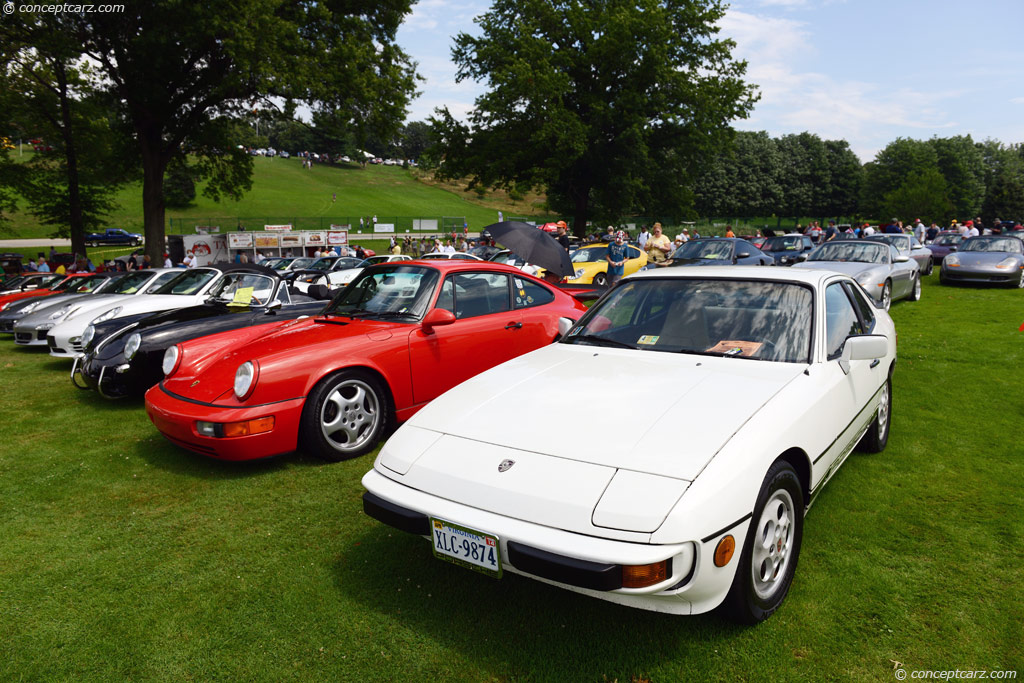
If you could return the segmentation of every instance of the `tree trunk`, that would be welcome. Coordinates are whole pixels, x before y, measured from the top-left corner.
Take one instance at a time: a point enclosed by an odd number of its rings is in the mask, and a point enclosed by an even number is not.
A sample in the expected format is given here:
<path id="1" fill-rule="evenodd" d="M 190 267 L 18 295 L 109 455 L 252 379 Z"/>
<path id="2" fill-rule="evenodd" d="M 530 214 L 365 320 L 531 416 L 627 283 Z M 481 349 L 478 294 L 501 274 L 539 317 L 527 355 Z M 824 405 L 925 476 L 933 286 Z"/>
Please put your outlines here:
<path id="1" fill-rule="evenodd" d="M 575 236 L 581 239 L 585 237 L 588 217 L 589 191 L 589 187 L 583 191 L 575 194 L 574 198 L 574 211 L 572 231 Z"/>
<path id="2" fill-rule="evenodd" d="M 58 84 L 61 115 L 61 131 L 65 148 L 66 165 L 68 189 L 69 233 L 71 241 L 71 249 L 73 253 L 84 256 L 86 252 L 85 234 L 79 178 L 77 151 L 73 132 L 65 62 L 58 59 L 54 60 L 55 74 Z"/>
<path id="3" fill-rule="evenodd" d="M 165 205 L 163 191 L 164 173 L 167 163 L 161 149 L 160 135 L 156 135 L 156 140 L 148 139 L 140 133 L 139 137 L 143 167 L 143 208 L 145 247 L 145 252 L 150 258 L 152 267 L 160 267 L 164 264 L 165 242 Z"/>

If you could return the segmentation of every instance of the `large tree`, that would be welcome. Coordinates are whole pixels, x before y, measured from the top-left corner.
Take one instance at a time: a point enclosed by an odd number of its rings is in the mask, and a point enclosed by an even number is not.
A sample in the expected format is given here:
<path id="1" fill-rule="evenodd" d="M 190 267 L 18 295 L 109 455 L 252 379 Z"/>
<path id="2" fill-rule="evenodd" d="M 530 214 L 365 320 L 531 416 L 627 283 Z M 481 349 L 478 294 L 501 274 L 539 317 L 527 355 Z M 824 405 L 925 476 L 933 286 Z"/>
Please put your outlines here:
<path id="1" fill-rule="evenodd" d="M 978 146 L 984 157 L 986 191 L 981 211 L 981 215 L 987 224 L 997 218 L 1004 220 L 1024 221 L 1024 145 L 1004 145 L 996 141 L 987 140 Z"/>
<path id="2" fill-rule="evenodd" d="M 148 252 L 156 261 L 162 255 L 165 227 L 163 187 L 165 170 L 172 159 L 187 152 L 198 157 L 194 169 L 208 178 L 205 193 L 236 195 L 251 183 L 251 161 L 237 146 L 235 120 L 256 105 L 273 107 L 282 102 L 306 102 L 314 112 L 342 112 L 355 128 L 394 130 L 400 123 L 414 89 L 414 67 L 393 41 L 398 27 L 412 0 L 331 0 L 315 3 L 292 0 L 241 0 L 231 3 L 183 3 L 176 0 L 153 0 L 126 5 L 122 12 L 77 14 L 77 43 L 99 67 L 133 134 L 142 168 L 144 225 Z"/>
<path id="3" fill-rule="evenodd" d="M 767 131 L 755 132 L 737 132 L 732 147 L 724 149 L 707 163 L 695 182 L 694 189 L 697 210 L 702 216 L 739 217 L 768 216 L 778 212 L 782 201 L 783 187 L 781 180 L 782 158 L 776 141 L 768 136 Z"/>
<path id="4" fill-rule="evenodd" d="M 746 64 L 731 57 L 733 42 L 716 37 L 724 6 L 717 0 L 496 0 L 489 11 L 477 19 L 481 35 L 458 34 L 452 53 L 459 81 L 473 79 L 487 84 L 464 125 L 443 108 L 432 120 L 443 144 L 444 162 L 439 171 L 448 176 L 470 176 L 473 184 L 513 187 L 538 186 L 546 190 L 551 208 L 573 216 L 573 232 L 582 235 L 589 216 L 612 219 L 633 211 L 651 214 L 681 211 L 690 201 L 689 182 L 712 151 L 732 134 L 728 122 L 747 115 L 756 99 L 752 87 L 743 82 Z"/>

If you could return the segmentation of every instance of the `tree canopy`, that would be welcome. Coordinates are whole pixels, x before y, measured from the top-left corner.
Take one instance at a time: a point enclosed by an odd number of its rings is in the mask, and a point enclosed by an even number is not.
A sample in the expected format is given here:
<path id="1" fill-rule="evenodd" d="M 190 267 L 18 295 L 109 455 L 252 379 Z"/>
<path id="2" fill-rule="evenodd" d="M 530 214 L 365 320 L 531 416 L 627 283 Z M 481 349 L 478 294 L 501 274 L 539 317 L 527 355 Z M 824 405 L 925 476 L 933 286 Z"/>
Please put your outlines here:
<path id="1" fill-rule="evenodd" d="M 733 42 L 717 38 L 717 21 L 724 15 L 723 5 L 716 0 L 609 0 L 587 4 L 566 0 L 496 0 L 488 12 L 477 19 L 482 35 L 458 34 L 452 53 L 459 81 L 470 79 L 485 82 L 488 90 L 478 98 L 466 124 L 459 122 L 444 108 L 431 120 L 443 146 L 442 176 L 470 176 L 473 184 L 507 187 L 539 186 L 546 190 L 550 207 L 574 217 L 574 232 L 582 234 L 588 217 L 615 217 L 633 211 L 652 213 L 679 210 L 690 203 L 689 181 L 712 151 L 731 136 L 730 121 L 747 116 L 756 98 L 752 87 L 743 82 L 746 64 L 731 57 Z"/>

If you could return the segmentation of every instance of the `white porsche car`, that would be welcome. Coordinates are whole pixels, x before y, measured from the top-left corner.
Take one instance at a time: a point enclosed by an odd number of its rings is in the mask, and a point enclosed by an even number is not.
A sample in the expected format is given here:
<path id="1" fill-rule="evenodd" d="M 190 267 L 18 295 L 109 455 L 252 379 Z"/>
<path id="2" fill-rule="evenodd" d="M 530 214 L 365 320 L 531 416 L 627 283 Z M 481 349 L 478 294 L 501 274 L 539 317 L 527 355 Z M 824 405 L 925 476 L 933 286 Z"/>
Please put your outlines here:
<path id="1" fill-rule="evenodd" d="M 242 268 L 246 266 L 216 265 L 191 269 L 169 269 L 171 277 L 160 285 L 139 296 L 116 298 L 97 307 L 92 307 L 85 311 L 71 310 L 46 333 L 46 341 L 52 357 L 72 358 L 83 350 L 90 340 L 83 337 L 90 326 L 115 318 L 122 318 L 197 305 L 204 302 L 210 289 L 223 273 L 232 268 Z"/>
<path id="2" fill-rule="evenodd" d="M 365 512 L 390 526 L 430 538 L 434 556 L 500 578 L 507 571 L 628 606 L 676 614 L 697 614 L 721 606 L 729 617 L 747 624 L 767 619 L 790 590 L 800 551 L 804 514 L 819 491 L 857 445 L 872 453 L 884 449 L 889 433 L 897 336 L 892 320 L 851 277 L 830 271 L 724 267 L 660 269 L 633 275 L 608 293 L 558 342 L 497 366 L 454 388 L 422 409 L 390 438 L 363 479 Z M 572 429 L 594 417 L 595 396 L 620 410 L 623 419 L 602 421 L 600 429 Z M 567 390 L 581 399 L 566 401 Z"/>
<path id="3" fill-rule="evenodd" d="M 405 261 L 412 260 L 412 257 L 407 255 L 396 255 L 386 254 L 384 255 L 378 255 L 366 258 L 356 267 L 343 270 L 333 270 L 327 274 L 327 285 L 330 289 L 334 289 L 346 286 L 358 276 L 365 267 L 379 263 L 385 263 L 393 261 Z"/>

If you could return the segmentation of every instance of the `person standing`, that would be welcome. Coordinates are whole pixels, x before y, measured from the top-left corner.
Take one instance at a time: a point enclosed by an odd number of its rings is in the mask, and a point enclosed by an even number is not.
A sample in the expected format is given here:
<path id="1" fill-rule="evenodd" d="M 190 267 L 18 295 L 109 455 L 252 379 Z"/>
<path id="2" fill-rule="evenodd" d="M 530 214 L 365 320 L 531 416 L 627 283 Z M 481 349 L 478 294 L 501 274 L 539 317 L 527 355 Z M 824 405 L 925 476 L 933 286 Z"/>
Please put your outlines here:
<path id="1" fill-rule="evenodd" d="M 975 237 L 981 235 L 977 225 L 972 221 L 968 220 L 966 223 L 967 229 L 965 237 Z"/>
<path id="2" fill-rule="evenodd" d="M 567 224 L 563 221 L 558 221 L 557 226 L 557 234 L 556 239 L 565 251 L 570 251 L 570 243 L 567 234 Z"/>
<path id="3" fill-rule="evenodd" d="M 917 238 L 919 242 L 923 244 L 926 238 L 926 227 L 923 223 L 920 218 L 916 218 L 912 229 L 913 235 Z"/>
<path id="4" fill-rule="evenodd" d="M 642 249 L 644 249 L 647 241 L 650 239 L 651 235 L 648 230 L 646 225 L 643 225 L 640 231 L 637 236 L 637 240 L 638 246 Z"/>
<path id="5" fill-rule="evenodd" d="M 725 237 L 728 238 L 735 238 L 735 233 L 734 233 L 731 225 L 726 225 Z"/>
<path id="6" fill-rule="evenodd" d="M 498 213 L 498 222 L 500 223 L 504 221 L 503 212 L 499 210 Z"/>
<path id="7" fill-rule="evenodd" d="M 658 264 L 666 260 L 672 249 L 672 244 L 668 237 L 663 234 L 662 230 L 662 226 L 660 222 L 656 222 L 653 227 L 653 234 L 647 241 L 644 248 L 648 256 L 648 261 Z"/>
<path id="8" fill-rule="evenodd" d="M 828 226 L 825 231 L 824 236 L 824 241 L 830 241 L 834 239 L 839 236 L 839 231 L 834 220 L 830 220 Z"/>
<path id="9" fill-rule="evenodd" d="M 38 257 L 36 267 L 37 272 L 47 273 L 52 272 L 44 257 L 41 253 Z"/>
<path id="10" fill-rule="evenodd" d="M 195 258 L 192 250 L 188 250 L 186 254 L 183 264 L 187 270 L 195 267 Z"/>
<path id="11" fill-rule="evenodd" d="M 608 261 L 607 274 L 607 283 L 610 288 L 624 276 L 624 265 L 628 257 L 628 249 L 626 243 L 626 235 L 624 231 L 618 231 L 615 235 L 613 243 L 608 246 L 606 254 L 606 260 Z"/>
<path id="12" fill-rule="evenodd" d="M 928 243 L 932 243 L 937 236 L 940 230 L 936 222 L 934 220 L 926 231 L 926 239 Z"/>

